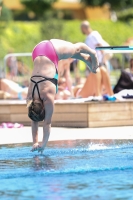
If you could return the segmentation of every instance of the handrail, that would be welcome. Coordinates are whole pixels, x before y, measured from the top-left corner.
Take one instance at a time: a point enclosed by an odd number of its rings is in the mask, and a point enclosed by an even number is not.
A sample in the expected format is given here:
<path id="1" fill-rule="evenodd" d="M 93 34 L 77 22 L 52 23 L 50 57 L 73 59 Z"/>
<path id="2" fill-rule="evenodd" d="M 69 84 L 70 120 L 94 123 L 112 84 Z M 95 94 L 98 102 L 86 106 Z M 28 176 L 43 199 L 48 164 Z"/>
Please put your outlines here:
<path id="1" fill-rule="evenodd" d="M 9 57 L 13 56 L 17 57 L 30 56 L 28 57 L 32 56 L 32 53 L 26 52 L 28 53 L 10 53 L 6 55 L 5 54 L 3 61 L 4 59 L 4 68 L 3 66 L 4 70 L 4 74 L 6 74 L 6 61 Z"/>

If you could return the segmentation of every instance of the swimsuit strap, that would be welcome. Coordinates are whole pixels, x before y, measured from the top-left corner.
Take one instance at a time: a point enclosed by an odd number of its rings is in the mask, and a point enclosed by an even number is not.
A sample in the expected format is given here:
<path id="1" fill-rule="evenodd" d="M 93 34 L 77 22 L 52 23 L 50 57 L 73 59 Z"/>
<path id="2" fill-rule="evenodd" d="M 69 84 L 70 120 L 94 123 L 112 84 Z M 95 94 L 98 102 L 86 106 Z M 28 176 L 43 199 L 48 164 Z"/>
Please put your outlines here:
<path id="1" fill-rule="evenodd" d="M 41 83 L 39 82 L 48 81 L 46 80 L 50 81 L 57 86 L 57 81 L 58 83 L 57 79 L 58 81 L 58 74 L 57 74 L 53 77 L 55 78 L 48 78 L 43 76 L 37 75 L 31 77 L 31 78 L 36 77 L 40 77 L 44 79 L 42 80 L 41 80 L 37 82 L 36 82 L 32 80 L 30 80 L 36 84 Z"/>
<path id="2" fill-rule="evenodd" d="M 58 76 L 58 71 L 56 67 L 56 73 Z"/>
<path id="3" fill-rule="evenodd" d="M 56 87 L 56 94 L 58 91 L 58 71 L 56 67 L 56 73 L 54 77 L 56 84 L 55 83 Z"/>
<path id="4" fill-rule="evenodd" d="M 35 83 L 32 93 L 32 99 L 34 96 L 34 92 L 36 87 L 37 87 L 38 95 L 40 100 L 42 101 L 41 97 L 40 96 L 39 88 L 38 87 L 38 83 L 45 81 L 45 79 L 38 81 L 37 82 L 32 79 L 32 78 L 36 77 L 40 77 L 45 78 L 41 76 L 32 76 L 30 80 L 34 83 Z"/>
<path id="5" fill-rule="evenodd" d="M 38 83 L 49 80 L 50 81 L 54 84 L 55 84 L 56 88 L 56 93 L 57 91 L 58 77 L 58 72 L 56 68 L 56 74 L 54 78 L 49 78 L 42 76 L 38 75 L 32 76 L 30 80 L 34 83 L 35 83 L 32 93 L 32 99 L 34 96 L 34 92 L 36 87 L 37 87 L 38 95 L 39 95 L 39 99 L 42 101 L 41 97 L 40 96 L 39 88 L 38 87 Z M 38 81 L 37 82 L 32 79 L 33 78 L 35 77 L 39 77 L 44 78 L 42 80 Z"/>

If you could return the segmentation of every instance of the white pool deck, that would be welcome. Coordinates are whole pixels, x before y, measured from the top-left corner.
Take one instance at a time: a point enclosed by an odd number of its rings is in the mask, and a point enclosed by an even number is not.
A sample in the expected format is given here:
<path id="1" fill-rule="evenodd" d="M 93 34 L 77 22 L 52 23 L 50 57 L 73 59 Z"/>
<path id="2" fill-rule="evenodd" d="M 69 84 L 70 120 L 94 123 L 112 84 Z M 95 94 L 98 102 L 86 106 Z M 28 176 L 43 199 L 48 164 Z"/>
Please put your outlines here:
<path id="1" fill-rule="evenodd" d="M 65 140 L 69 140 L 88 139 L 103 139 L 101 140 L 107 139 L 111 139 L 129 140 L 133 139 L 133 126 L 123 126 L 121 127 L 114 127 L 94 128 L 62 128 L 52 127 L 50 136 L 49 141 Z M 8 144 L 27 143 L 32 143 L 32 140 L 31 127 L 23 127 L 21 128 L 6 128 L 0 129 L 0 145 Z M 42 127 L 39 127 L 39 141 L 43 140 L 42 139 L 43 130 Z"/>

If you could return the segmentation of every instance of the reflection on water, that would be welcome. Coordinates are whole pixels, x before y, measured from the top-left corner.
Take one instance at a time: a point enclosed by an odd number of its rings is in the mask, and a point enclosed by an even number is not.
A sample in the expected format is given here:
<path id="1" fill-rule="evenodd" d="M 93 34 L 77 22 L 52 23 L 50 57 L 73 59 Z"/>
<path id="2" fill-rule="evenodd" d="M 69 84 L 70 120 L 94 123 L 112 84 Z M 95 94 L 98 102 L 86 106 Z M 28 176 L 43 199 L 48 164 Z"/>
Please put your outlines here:
<path id="1" fill-rule="evenodd" d="M 33 165 L 32 165 L 35 171 L 36 170 L 48 170 L 46 171 L 50 170 L 54 170 L 58 169 L 57 164 L 52 161 L 53 160 L 46 156 L 37 156 L 37 155 L 33 157 Z"/>
<path id="2" fill-rule="evenodd" d="M 133 140 L 71 140 L 67 141 L 61 141 L 49 142 L 47 147 L 42 155 L 36 152 L 32 153 L 30 152 L 31 144 L 21 144 L 0 146 L 0 178 L 1 182 L 0 187 L 0 199 L 18 199 L 27 200 L 31 199 L 64 200 L 75 200 L 102 199 L 100 200 L 109 199 L 132 199 L 133 180 L 132 176 L 133 172 Z"/>

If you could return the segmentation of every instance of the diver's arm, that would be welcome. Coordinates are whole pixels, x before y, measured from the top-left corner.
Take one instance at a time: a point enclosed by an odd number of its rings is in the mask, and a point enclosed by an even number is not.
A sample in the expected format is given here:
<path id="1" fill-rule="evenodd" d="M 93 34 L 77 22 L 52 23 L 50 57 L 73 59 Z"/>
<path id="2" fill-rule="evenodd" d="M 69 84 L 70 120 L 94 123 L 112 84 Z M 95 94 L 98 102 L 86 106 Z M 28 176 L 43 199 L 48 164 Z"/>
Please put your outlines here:
<path id="1" fill-rule="evenodd" d="M 33 144 L 36 143 L 38 143 L 38 122 L 33 121 L 31 122 L 32 128 L 32 132 Z"/>
<path id="2" fill-rule="evenodd" d="M 45 123 L 44 121 L 43 128 L 43 136 L 42 140 L 41 149 L 39 151 L 43 152 L 43 151 L 47 144 L 50 134 L 51 127 L 51 123 L 49 124 L 50 123 Z"/>
<path id="3" fill-rule="evenodd" d="M 60 60 L 64 59 L 73 58 L 84 61 L 90 68 L 91 71 L 95 73 L 97 68 L 98 68 L 98 61 L 96 53 L 96 51 L 90 48 L 84 43 L 81 42 L 73 44 L 73 43 L 67 41 L 55 39 L 52 39 L 51 41 L 58 56 L 59 61 Z"/>
<path id="4" fill-rule="evenodd" d="M 37 150 L 39 146 L 38 141 L 38 122 L 32 121 L 31 120 L 32 132 L 33 146 L 31 150 L 32 151 L 36 151 Z"/>
<path id="5" fill-rule="evenodd" d="M 48 93 L 47 95 L 47 99 L 44 101 L 45 113 L 45 118 L 43 124 L 43 135 L 42 142 L 40 146 L 41 146 L 41 149 L 38 151 L 42 152 L 43 152 L 43 151 L 46 146 L 50 135 L 51 127 L 51 121 L 53 113 L 54 107 L 54 95 L 52 93 Z"/>
<path id="6" fill-rule="evenodd" d="M 76 43 L 75 45 L 74 43 L 75 48 L 75 52 L 72 56 L 72 58 L 76 58 L 76 59 L 84 61 L 90 69 L 91 71 L 95 73 L 97 68 L 98 68 L 99 62 L 98 64 L 98 59 L 96 53 L 96 51 L 90 48 L 84 43 Z"/>

